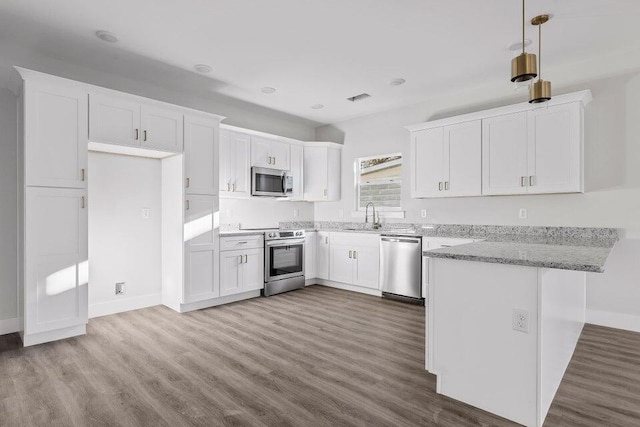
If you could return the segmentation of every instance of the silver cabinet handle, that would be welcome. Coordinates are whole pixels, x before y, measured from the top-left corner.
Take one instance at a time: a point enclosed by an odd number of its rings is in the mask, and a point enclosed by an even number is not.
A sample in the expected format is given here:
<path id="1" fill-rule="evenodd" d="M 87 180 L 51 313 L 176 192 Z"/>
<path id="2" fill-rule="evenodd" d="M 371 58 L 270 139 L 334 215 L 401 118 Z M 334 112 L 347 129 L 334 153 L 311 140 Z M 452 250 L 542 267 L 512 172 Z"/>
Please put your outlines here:
<path id="1" fill-rule="evenodd" d="M 354 251 L 350 250 L 349 253 L 349 257 L 351 260 L 352 256 L 352 252 Z"/>
<path id="2" fill-rule="evenodd" d="M 186 188 L 189 188 L 190 186 L 190 178 L 186 178 Z"/>
<path id="3" fill-rule="evenodd" d="M 85 168 L 81 169 L 81 180 L 84 181 L 85 181 L 85 169 L 83 169 Z"/>
<path id="4" fill-rule="evenodd" d="M 144 130 L 143 133 L 143 141 L 147 141 L 147 130 Z"/>
<path id="5" fill-rule="evenodd" d="M 325 188 L 323 193 L 326 198 L 327 195 L 327 188 L 326 190 Z"/>
<path id="6" fill-rule="evenodd" d="M 268 156 L 268 164 L 272 164 L 271 157 L 272 156 Z"/>
<path id="7" fill-rule="evenodd" d="M 444 184 L 444 188 L 447 192 L 449 189 L 449 181 L 445 181 Z"/>
<path id="8" fill-rule="evenodd" d="M 189 210 L 190 208 L 190 203 L 188 199 L 186 201 L 186 210 Z"/>
<path id="9" fill-rule="evenodd" d="M 138 140 L 139 138 L 139 129 L 136 128 L 135 131 L 135 140 Z"/>
<path id="10" fill-rule="evenodd" d="M 85 207 L 85 198 L 83 195 L 81 198 L 81 208 L 84 209 Z"/>
<path id="11" fill-rule="evenodd" d="M 244 263 L 247 263 L 248 261 L 248 255 L 244 255 Z"/>
<path id="12" fill-rule="evenodd" d="M 438 187 L 439 191 L 442 191 L 443 189 L 443 183 L 441 182 L 439 182 Z"/>
<path id="13" fill-rule="evenodd" d="M 243 256 L 241 255 L 239 255 L 239 264 L 242 264 L 243 262 Z"/>
<path id="14" fill-rule="evenodd" d="M 526 185 L 525 178 L 527 177 L 523 176 L 521 178 L 521 187 L 525 187 Z"/>
<path id="15" fill-rule="evenodd" d="M 236 190 L 236 185 L 235 181 L 232 185 L 232 192 L 235 192 Z"/>
<path id="16" fill-rule="evenodd" d="M 529 184 L 530 186 L 534 186 L 534 176 L 529 176 Z"/>
<path id="17" fill-rule="evenodd" d="M 357 259 L 357 251 L 354 250 L 353 253 L 353 259 Z"/>
<path id="18" fill-rule="evenodd" d="M 276 165 L 276 159 L 277 158 L 273 157 L 273 165 Z"/>
<path id="19" fill-rule="evenodd" d="M 231 191 L 230 190 L 230 184 L 228 181 L 227 186 L 227 192 Z"/>
<path id="20" fill-rule="evenodd" d="M 325 240 L 325 244 L 328 244 L 328 238 L 326 235 Z"/>

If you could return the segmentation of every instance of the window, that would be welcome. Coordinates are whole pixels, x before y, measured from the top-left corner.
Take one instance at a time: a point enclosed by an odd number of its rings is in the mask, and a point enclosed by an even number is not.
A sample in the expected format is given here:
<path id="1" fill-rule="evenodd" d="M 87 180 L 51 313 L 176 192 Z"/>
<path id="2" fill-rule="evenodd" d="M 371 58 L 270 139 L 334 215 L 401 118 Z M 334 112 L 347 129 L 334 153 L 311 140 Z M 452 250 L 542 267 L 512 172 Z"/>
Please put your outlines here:
<path id="1" fill-rule="evenodd" d="M 365 210 L 366 205 L 370 202 L 374 204 L 377 210 L 401 210 L 401 189 L 402 157 L 401 153 L 390 154 L 357 159 L 355 165 L 357 206 L 357 210 Z"/>

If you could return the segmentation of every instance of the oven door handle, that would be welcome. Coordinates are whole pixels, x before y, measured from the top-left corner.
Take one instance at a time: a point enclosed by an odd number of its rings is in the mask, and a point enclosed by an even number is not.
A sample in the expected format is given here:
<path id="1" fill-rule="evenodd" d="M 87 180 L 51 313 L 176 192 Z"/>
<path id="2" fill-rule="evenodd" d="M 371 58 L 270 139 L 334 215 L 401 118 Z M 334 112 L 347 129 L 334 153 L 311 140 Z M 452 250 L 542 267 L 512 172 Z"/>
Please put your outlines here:
<path id="1" fill-rule="evenodd" d="M 288 240 L 270 241 L 266 242 L 266 246 L 271 247 L 278 247 L 287 246 L 300 245 L 298 244 L 304 245 L 305 241 L 304 239 L 292 239 Z"/>

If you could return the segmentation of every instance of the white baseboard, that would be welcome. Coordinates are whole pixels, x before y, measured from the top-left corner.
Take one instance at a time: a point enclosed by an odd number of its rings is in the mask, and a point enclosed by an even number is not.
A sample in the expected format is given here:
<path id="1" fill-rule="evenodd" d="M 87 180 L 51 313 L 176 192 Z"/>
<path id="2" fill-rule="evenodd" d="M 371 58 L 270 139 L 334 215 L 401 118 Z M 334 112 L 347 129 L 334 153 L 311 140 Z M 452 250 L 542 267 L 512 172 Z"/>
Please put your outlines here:
<path id="1" fill-rule="evenodd" d="M 632 331 L 636 332 L 640 332 L 640 316 L 622 313 L 600 311 L 594 310 L 587 310 L 586 317 L 587 323 L 614 328 Z"/>
<path id="2" fill-rule="evenodd" d="M 12 318 L 8 319 L 0 319 L 0 335 L 3 335 L 18 332 L 19 328 L 19 323 L 18 318 Z"/>
<path id="3" fill-rule="evenodd" d="M 238 294 L 225 296 L 201 301 L 185 304 L 180 304 L 179 312 L 184 313 L 188 312 L 230 303 L 252 298 L 261 297 L 261 290 L 255 290 Z M 176 309 L 169 305 L 169 308 Z"/>
<path id="4" fill-rule="evenodd" d="M 61 329 L 28 335 L 21 335 L 24 347 L 65 339 L 86 334 L 86 324 L 78 325 Z"/>
<path id="5" fill-rule="evenodd" d="M 162 303 L 162 297 L 160 293 L 154 294 L 118 299 L 111 301 L 89 305 L 89 318 L 93 318 L 113 314 L 159 305 Z"/>
<path id="6" fill-rule="evenodd" d="M 322 279 L 313 279 L 313 283 L 326 286 L 345 290 L 365 294 L 375 296 L 382 296 L 382 292 L 379 290 L 361 287 L 353 285 Z"/>

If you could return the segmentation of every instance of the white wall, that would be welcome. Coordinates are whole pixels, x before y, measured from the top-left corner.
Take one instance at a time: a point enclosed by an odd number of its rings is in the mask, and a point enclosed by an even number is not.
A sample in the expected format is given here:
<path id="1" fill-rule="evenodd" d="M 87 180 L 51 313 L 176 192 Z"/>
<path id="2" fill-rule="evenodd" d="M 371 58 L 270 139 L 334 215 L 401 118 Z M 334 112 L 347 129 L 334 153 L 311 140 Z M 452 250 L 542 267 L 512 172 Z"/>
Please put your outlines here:
<path id="1" fill-rule="evenodd" d="M 220 199 L 220 212 L 221 224 L 226 225 L 233 225 L 240 224 L 240 228 L 272 228 L 278 226 L 278 222 L 295 221 L 314 221 L 314 204 L 306 202 L 295 202 L 281 201 L 273 199 L 259 198 L 252 198 L 250 199 Z M 294 211 L 297 211 L 298 215 L 296 217 Z"/>
<path id="2" fill-rule="evenodd" d="M 89 317 L 159 304 L 161 299 L 161 160 L 111 154 L 90 152 L 88 166 L 89 246 L 90 271 L 89 302 Z M 125 295 L 115 295 L 115 282 L 127 282 Z M 150 217 L 146 220 L 142 215 L 142 208 L 150 208 Z"/>
<path id="3" fill-rule="evenodd" d="M 3 333 L 3 320 L 14 319 L 17 315 L 17 208 L 16 204 L 17 196 L 16 129 L 17 125 L 16 100 L 12 93 L 7 90 L 0 90 L 0 201 L 0 261 L 0 334 Z"/>
<path id="4" fill-rule="evenodd" d="M 623 229 L 630 236 L 640 236 L 640 132 L 640 73 L 629 74 L 567 87 L 554 88 L 556 94 L 590 88 L 595 98 L 585 111 L 585 194 L 504 196 L 446 199 L 411 199 L 408 185 L 404 185 L 402 200 L 407 222 L 481 224 L 616 227 Z M 342 200 L 334 203 L 315 203 L 315 220 L 340 220 L 340 210 L 344 211 L 344 220 L 350 220 L 350 214 L 354 208 L 353 161 L 359 157 L 402 151 L 406 159 L 410 155 L 409 134 L 403 127 L 407 125 L 526 100 L 527 91 L 518 91 L 501 100 L 495 100 L 495 93 L 504 93 L 492 85 L 472 92 L 452 92 L 451 96 L 395 110 L 317 128 L 316 139 L 343 142 L 342 163 Z M 640 281 L 640 244 L 636 241 L 626 241 L 620 243 L 612 255 L 604 275 L 590 275 L 588 281 L 588 309 L 601 312 L 600 318 L 620 315 L 631 316 L 640 331 L 640 293 L 637 289 Z M 518 220 L 518 208 L 528 208 L 528 220 Z M 404 183 L 410 183 L 410 170 L 406 165 L 402 177 Z M 426 221 L 420 217 L 420 209 L 426 209 L 428 213 Z"/>

